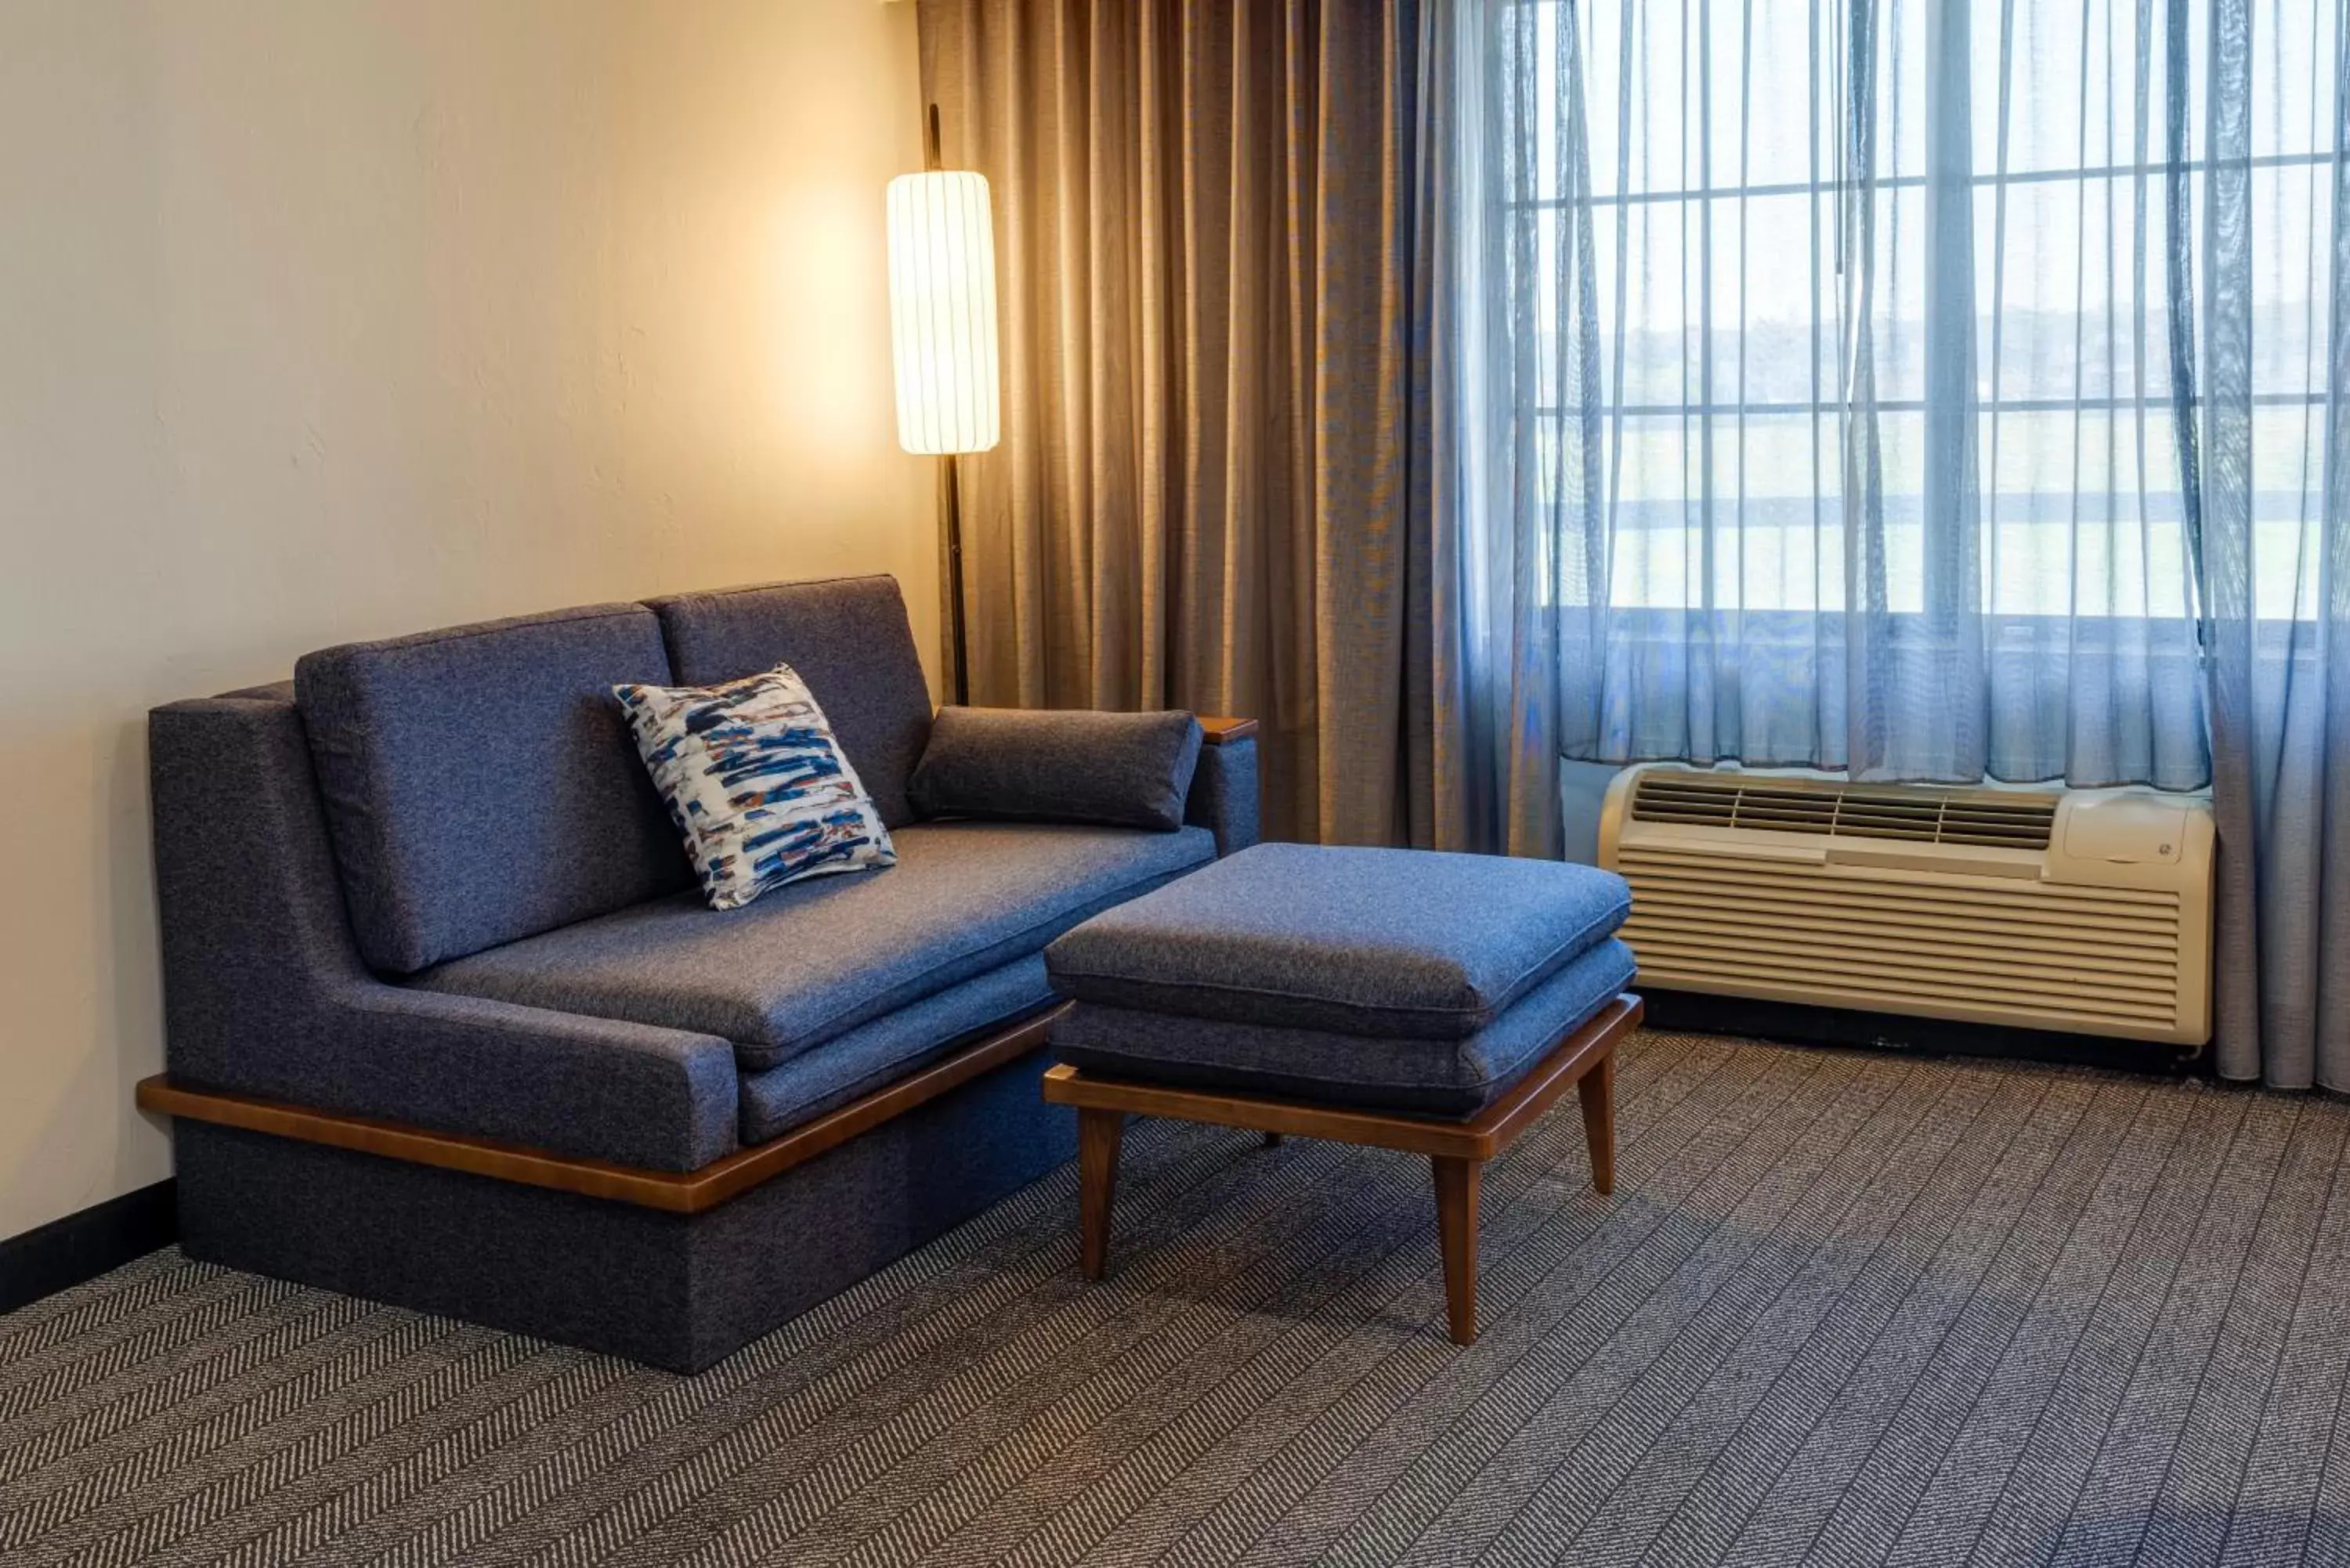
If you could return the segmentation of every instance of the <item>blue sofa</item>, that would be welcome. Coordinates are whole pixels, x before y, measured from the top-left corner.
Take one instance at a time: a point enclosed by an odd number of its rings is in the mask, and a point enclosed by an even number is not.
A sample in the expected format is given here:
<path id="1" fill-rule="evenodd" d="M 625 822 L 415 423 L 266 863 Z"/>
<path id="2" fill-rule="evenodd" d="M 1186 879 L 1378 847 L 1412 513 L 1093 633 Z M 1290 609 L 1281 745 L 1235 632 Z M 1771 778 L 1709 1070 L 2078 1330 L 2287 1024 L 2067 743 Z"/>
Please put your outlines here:
<path id="1" fill-rule="evenodd" d="M 689 1372 L 704 1366 L 1052 1168 L 1074 1151 L 1073 1119 L 1041 1101 L 1045 943 L 1084 919 L 1255 841 L 1258 795 L 1252 725 L 1211 720 L 1180 831 L 916 819 L 905 793 L 932 713 L 896 583 L 872 577 L 750 587 L 580 608 L 326 650 L 302 659 L 292 682 L 158 708 L 151 721 L 155 847 L 165 981 L 168 1074 L 141 1085 L 141 1103 L 173 1116 L 182 1246 L 193 1257 L 508 1328 Z M 896 838 L 896 867 L 791 885 L 737 912 L 709 911 L 608 691 L 616 681 L 712 684 L 789 660 L 806 679 Z"/>

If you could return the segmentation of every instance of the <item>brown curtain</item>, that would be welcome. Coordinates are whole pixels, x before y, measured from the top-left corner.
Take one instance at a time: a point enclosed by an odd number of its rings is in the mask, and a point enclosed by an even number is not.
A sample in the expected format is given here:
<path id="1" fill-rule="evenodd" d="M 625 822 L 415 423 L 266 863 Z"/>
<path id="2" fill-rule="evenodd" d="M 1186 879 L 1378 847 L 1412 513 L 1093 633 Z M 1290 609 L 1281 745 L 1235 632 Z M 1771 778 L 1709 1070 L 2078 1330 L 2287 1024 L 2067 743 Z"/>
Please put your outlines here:
<path id="1" fill-rule="evenodd" d="M 1459 843 L 1461 813 L 1439 805 L 1438 691 L 1456 680 L 1430 628 L 1440 614 L 1442 483 L 1427 455 L 1441 411 L 1425 365 L 1435 306 L 1428 119 L 1430 48 L 1419 0 L 923 0 L 920 12 L 924 88 L 940 109 L 946 164 L 983 171 L 993 188 L 1003 338 L 1004 440 L 993 452 L 962 462 L 973 701 L 1018 706 L 1180 707 L 1260 719 L 1268 833 L 1337 842 Z"/>

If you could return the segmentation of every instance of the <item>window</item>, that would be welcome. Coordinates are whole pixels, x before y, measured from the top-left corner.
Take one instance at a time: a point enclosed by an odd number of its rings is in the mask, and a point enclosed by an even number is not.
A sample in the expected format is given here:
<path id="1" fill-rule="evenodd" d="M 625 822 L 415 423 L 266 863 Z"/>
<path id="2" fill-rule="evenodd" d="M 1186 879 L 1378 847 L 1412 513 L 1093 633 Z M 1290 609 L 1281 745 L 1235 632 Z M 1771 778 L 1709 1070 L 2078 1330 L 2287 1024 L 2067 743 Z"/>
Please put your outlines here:
<path id="1" fill-rule="evenodd" d="M 2196 615 L 2172 379 L 2175 352 L 2202 353 L 2203 322 L 2173 318 L 2172 242 L 2195 268 L 2210 168 L 2200 161 L 2209 40 L 2201 9 L 2177 40 L 2156 5 L 2142 38 L 2137 0 L 2016 0 L 2007 5 L 1887 0 L 1855 16 L 1849 0 L 1538 0 L 1518 45 L 1533 48 L 1537 103 L 1528 184 L 1513 200 L 1531 225 L 1537 427 L 1547 452 L 1586 410 L 1562 364 L 1562 314 L 1575 308 L 1571 246 L 1589 244 L 1608 605 L 1727 613 L 1842 610 L 1856 576 L 1898 614 L 1945 607 L 1988 616 L 2186 622 Z M 2254 598 L 2263 618 L 2313 614 L 2316 593 L 2337 39 L 2306 0 L 2270 0 L 2253 7 Z M 1846 466 L 1873 455 L 1880 496 L 1867 563 L 1847 561 L 1846 498 L 1867 489 Z M 2175 170 L 2167 160 L 2175 44 L 2190 156 Z M 2187 234 L 2171 233 L 2174 175 L 2188 200 Z M 1867 114 L 1865 170 L 1854 155 L 1854 103 Z M 1858 400 L 1875 445 L 1858 449 L 1847 410 Z"/>

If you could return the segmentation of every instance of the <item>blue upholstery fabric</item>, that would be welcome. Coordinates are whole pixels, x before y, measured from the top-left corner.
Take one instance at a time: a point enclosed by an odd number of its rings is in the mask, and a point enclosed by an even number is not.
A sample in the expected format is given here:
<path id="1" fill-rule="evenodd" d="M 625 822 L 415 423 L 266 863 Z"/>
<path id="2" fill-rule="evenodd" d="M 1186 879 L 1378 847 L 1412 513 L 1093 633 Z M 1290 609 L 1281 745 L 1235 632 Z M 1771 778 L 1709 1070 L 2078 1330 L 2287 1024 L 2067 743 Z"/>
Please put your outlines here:
<path id="1" fill-rule="evenodd" d="M 1200 726 L 1191 713 L 1180 711 L 1125 712 L 950 707 L 937 713 L 925 751 L 909 784 L 909 796 L 917 811 L 927 817 L 1072 822 L 1169 830 L 1181 826 L 1201 742 Z"/>
<path id="2" fill-rule="evenodd" d="M 693 906 L 689 867 L 604 688 L 626 680 L 706 680 L 723 665 L 670 665 L 639 607 L 618 606 L 313 655 L 299 690 L 319 732 L 316 753 L 291 681 L 156 710 L 150 736 L 169 1070 L 177 1083 L 648 1168 L 696 1170 L 736 1150 L 743 1127 L 783 1131 L 1050 1001 L 1036 947 L 1093 909 L 1180 875 L 1256 832 L 1254 749 L 1229 746 L 1197 769 L 1181 833 L 990 825 L 912 826 L 899 838 L 935 848 L 926 890 L 904 866 L 858 881 L 903 890 L 872 908 L 816 902 L 777 962 L 805 978 L 833 1051 L 748 1083 L 725 1035 L 381 979 L 425 955 L 462 950 L 514 927 L 644 910 L 654 926 L 681 904 L 701 931 L 726 919 Z M 182 1241 L 190 1255 L 693 1371 L 845 1288 L 1070 1158 L 1075 1117 L 1038 1096 L 1041 1050 L 889 1120 L 700 1216 L 676 1215 L 192 1121 L 174 1129 Z M 890 777 L 872 757 L 896 755 L 900 786 L 928 729 L 928 702 L 891 584 L 756 591 L 681 635 L 702 656 L 840 670 L 841 691 L 874 692 L 861 770 Z M 804 607 L 792 635 L 830 620 L 839 646 L 776 646 L 766 597 Z M 547 794 L 525 824 L 499 817 L 514 786 Z M 319 769 L 332 771 L 345 845 L 331 837 Z M 860 686 L 858 666 L 894 663 L 898 673 Z M 353 928 L 364 919 L 380 940 L 363 959 Z"/>
<path id="3" fill-rule="evenodd" d="M 1343 1034 L 1314 1030 L 1237 1023 L 1079 1002 L 1052 1026 L 1055 1054 L 1084 1070 L 1109 1076 L 1269 1094 L 1293 1098 L 1459 1116 L 1472 1115 L 1516 1081 L 1566 1033 L 1622 992 L 1635 973 L 1629 949 L 1609 938 L 1567 962 L 1478 1033 L 1458 1039 Z"/>
<path id="4" fill-rule="evenodd" d="M 743 1075 L 741 1085 L 741 1139 L 746 1147 L 764 1142 L 875 1091 L 1010 1023 L 1055 1002 L 1040 956 L 1033 954 L 899 1009 L 764 1071 Z"/>
<path id="5" fill-rule="evenodd" d="M 1075 1153 L 1074 1113 L 1042 1102 L 1037 1079 L 1048 1058 L 1041 1049 L 889 1121 L 701 1215 L 679 1215 L 195 1122 L 176 1128 L 182 1247 L 199 1260 L 532 1334 L 686 1373 L 699 1371 L 1066 1162 Z"/>
<path id="6" fill-rule="evenodd" d="M 359 950 L 378 971 L 399 974 L 690 887 L 692 873 L 610 692 L 616 682 L 667 683 L 671 675 L 656 618 L 640 605 L 605 605 L 331 649 L 303 657 L 294 678 Z"/>
<path id="7" fill-rule="evenodd" d="M 648 601 L 660 620 L 677 684 L 715 685 L 789 663 L 806 682 L 888 827 L 894 829 L 916 819 L 905 788 L 927 740 L 933 709 L 899 587 L 891 577 L 878 576 L 697 592 Z"/>
<path id="8" fill-rule="evenodd" d="M 1630 906 L 1627 884 L 1610 873 L 1565 863 L 1407 850 L 1267 844 L 1241 852 L 1155 893 L 1110 909 L 1051 944 L 1046 959 L 1056 990 L 1076 999 L 1146 1011 L 1352 1033 L 1460 1039 L 1490 1026 L 1520 997 L 1622 925 Z"/>
<path id="9" fill-rule="evenodd" d="M 899 836 L 937 848 L 927 892 L 903 867 L 859 881 L 905 890 L 835 925 L 820 904 L 788 939 L 816 950 L 789 953 L 837 1054 L 746 1084 L 734 1041 L 720 1033 L 383 980 L 409 963 L 550 920 L 588 931 L 641 904 L 653 925 L 681 903 L 701 930 L 725 919 L 691 905 L 691 872 L 605 689 L 626 680 L 700 680 L 792 661 L 815 677 L 829 667 L 870 725 L 858 767 L 901 784 L 928 732 L 928 703 L 894 587 L 885 581 L 697 597 L 702 612 L 664 605 L 682 646 L 712 662 L 671 665 L 639 607 L 616 606 L 313 655 L 298 689 L 318 734 L 309 735 L 293 681 L 158 709 L 150 726 L 168 1065 L 175 1082 L 650 1169 L 696 1170 L 736 1150 L 744 1126 L 781 1131 L 1047 1002 L 1036 947 L 1098 906 L 1155 886 L 1256 835 L 1254 747 L 1222 747 L 1196 768 L 1183 832 L 969 825 L 912 826 Z M 894 1118 L 701 1216 L 675 1215 L 191 1121 L 174 1129 L 183 1243 L 191 1255 L 693 1371 L 837 1292 L 1070 1158 L 1075 1117 L 1038 1096 L 1041 1050 Z M 330 833 L 320 769 L 333 773 L 340 845 Z M 536 801 L 527 822 L 500 815 L 515 798 Z M 353 927 L 363 920 L 378 940 L 363 958 Z"/>
<path id="10" fill-rule="evenodd" d="M 735 1148 L 738 1077 L 731 1044 L 709 1035 L 400 989 L 370 975 L 353 945 L 304 734 L 289 690 L 276 687 L 241 697 L 173 703 L 151 716 L 150 753 L 169 1071 L 179 1083 L 660 1169 L 695 1169 Z"/>
<path id="11" fill-rule="evenodd" d="M 1184 821 L 1208 828 L 1215 835 L 1218 856 L 1230 856 L 1260 842 L 1260 797 L 1257 742 L 1252 737 L 1231 742 L 1202 746 L 1187 798 Z"/>
<path id="12" fill-rule="evenodd" d="M 416 978 L 424 989 L 728 1037 L 746 1071 L 763 1070 L 881 1015 L 1035 951 L 1087 917 L 1201 865 L 1213 856 L 1211 836 L 1196 828 L 1171 834 L 1086 826 L 962 823 L 913 825 L 894 835 L 899 861 L 894 869 L 788 884 L 743 909 L 713 913 L 691 894 L 646 904 L 446 964 Z"/>

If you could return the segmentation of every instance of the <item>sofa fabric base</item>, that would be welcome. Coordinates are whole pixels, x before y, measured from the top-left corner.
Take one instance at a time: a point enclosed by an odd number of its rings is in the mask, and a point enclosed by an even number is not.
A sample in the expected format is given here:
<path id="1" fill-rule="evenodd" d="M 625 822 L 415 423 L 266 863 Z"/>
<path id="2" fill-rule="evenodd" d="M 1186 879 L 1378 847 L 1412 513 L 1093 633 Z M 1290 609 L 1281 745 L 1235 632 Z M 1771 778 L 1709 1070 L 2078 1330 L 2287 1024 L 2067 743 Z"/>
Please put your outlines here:
<path id="1" fill-rule="evenodd" d="M 189 1120 L 174 1128 L 182 1248 L 192 1258 L 520 1333 L 685 1373 L 700 1371 L 1072 1158 L 1076 1119 L 1066 1108 L 1043 1104 L 1037 1083 L 1048 1058 L 1039 1051 L 973 1080 L 702 1215 L 677 1215 Z"/>

